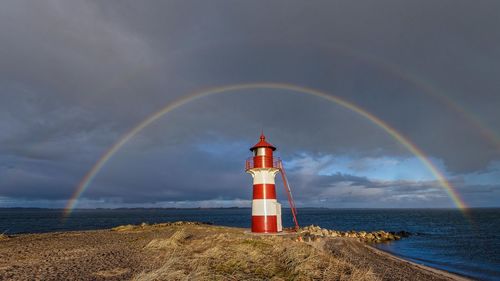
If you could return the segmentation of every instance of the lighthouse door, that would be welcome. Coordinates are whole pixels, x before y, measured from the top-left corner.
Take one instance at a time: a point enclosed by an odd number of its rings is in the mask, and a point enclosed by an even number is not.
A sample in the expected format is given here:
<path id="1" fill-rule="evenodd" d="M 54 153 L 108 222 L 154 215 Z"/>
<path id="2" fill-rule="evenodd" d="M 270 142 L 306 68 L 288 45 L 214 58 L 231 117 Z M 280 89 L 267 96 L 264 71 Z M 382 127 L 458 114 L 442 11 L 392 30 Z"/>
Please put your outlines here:
<path id="1" fill-rule="evenodd" d="M 276 206 L 277 222 L 277 230 L 278 232 L 282 232 L 282 225 L 281 208 L 281 204 L 277 202 L 276 201 Z"/>

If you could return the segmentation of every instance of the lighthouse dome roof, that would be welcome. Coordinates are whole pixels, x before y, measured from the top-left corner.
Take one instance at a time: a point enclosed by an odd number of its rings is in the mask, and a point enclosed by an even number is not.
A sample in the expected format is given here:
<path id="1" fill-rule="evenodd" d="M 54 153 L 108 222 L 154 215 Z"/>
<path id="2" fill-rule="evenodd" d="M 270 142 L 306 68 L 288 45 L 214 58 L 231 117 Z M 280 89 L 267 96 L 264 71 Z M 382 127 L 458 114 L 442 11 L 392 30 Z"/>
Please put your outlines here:
<path id="1" fill-rule="evenodd" d="M 271 148 L 273 151 L 276 150 L 276 147 L 270 143 L 266 141 L 265 135 L 262 133 L 261 132 L 260 141 L 252 147 L 251 146 L 250 151 L 252 151 L 258 148 L 264 147 Z"/>

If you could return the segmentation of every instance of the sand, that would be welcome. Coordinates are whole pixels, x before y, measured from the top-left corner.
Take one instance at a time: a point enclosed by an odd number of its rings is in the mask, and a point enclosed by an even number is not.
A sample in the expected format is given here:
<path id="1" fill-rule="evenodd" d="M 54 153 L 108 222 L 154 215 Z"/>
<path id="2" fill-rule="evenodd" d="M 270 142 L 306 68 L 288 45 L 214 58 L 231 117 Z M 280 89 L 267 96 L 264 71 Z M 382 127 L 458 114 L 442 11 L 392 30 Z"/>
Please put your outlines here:
<path id="1" fill-rule="evenodd" d="M 246 229 L 186 223 L 128 226 L 104 230 L 14 235 L 0 240 L 0 280 L 418 280 L 471 280 L 463 277 L 403 260 L 351 238 L 325 238 L 310 242 L 296 242 L 296 234 L 274 236 L 249 234 Z"/>

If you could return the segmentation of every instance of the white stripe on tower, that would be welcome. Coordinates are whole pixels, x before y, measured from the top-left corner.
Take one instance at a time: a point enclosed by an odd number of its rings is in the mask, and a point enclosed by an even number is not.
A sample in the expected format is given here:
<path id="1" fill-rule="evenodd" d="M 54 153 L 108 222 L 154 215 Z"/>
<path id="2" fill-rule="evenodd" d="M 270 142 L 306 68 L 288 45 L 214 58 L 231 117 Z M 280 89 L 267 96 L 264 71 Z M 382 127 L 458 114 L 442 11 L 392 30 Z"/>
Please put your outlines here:
<path id="1" fill-rule="evenodd" d="M 261 170 L 256 170 L 252 172 L 253 178 L 253 183 L 254 185 L 259 184 L 275 184 L 275 176 L 278 171 L 279 170 L 275 169 L 272 172 L 267 169 L 259 169 Z"/>
<path id="2" fill-rule="evenodd" d="M 275 199 L 254 199 L 252 202 L 252 215 L 255 216 L 276 216 L 277 214 L 276 206 L 277 200 Z"/>

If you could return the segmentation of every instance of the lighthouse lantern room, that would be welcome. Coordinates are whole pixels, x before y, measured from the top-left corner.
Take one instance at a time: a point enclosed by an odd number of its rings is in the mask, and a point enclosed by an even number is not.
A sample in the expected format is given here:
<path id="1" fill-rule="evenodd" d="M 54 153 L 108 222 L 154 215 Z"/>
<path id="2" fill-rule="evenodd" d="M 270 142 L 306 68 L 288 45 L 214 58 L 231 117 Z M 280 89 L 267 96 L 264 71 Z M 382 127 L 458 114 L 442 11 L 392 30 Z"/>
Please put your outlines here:
<path id="1" fill-rule="evenodd" d="M 296 211 L 283 167 L 279 158 L 274 158 L 273 153 L 277 148 L 265 140 L 266 138 L 262 132 L 260 137 L 260 141 L 249 149 L 253 152 L 253 157 L 246 160 L 246 172 L 252 175 L 253 179 L 253 189 L 252 212 L 251 231 L 255 233 L 276 233 L 282 231 L 281 204 L 277 202 L 275 183 L 275 177 L 278 172 L 282 172 L 281 173 L 290 204 L 296 228 L 298 228 L 298 224 L 296 218 Z"/>

